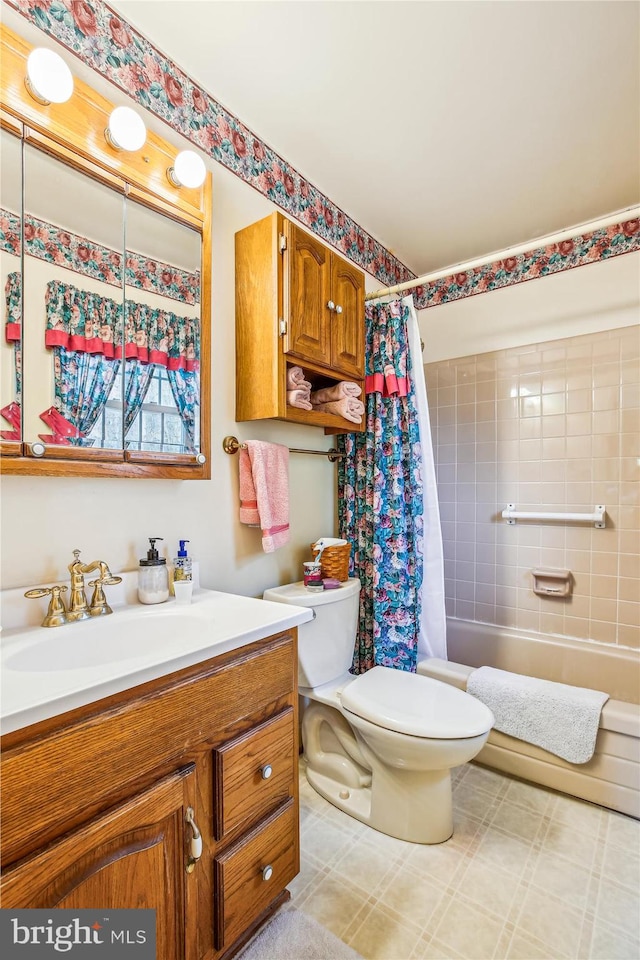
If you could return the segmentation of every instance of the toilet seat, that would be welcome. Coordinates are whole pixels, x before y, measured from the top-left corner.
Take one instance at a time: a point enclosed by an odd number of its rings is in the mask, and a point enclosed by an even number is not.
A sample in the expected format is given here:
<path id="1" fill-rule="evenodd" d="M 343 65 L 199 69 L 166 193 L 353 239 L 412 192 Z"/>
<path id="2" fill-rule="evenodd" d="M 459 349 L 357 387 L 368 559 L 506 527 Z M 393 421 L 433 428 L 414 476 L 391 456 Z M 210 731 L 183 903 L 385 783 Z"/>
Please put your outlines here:
<path id="1" fill-rule="evenodd" d="M 493 715 L 485 705 L 468 694 L 452 686 L 425 676 L 380 666 L 376 666 L 366 673 L 355 678 L 342 692 L 341 702 L 343 709 L 376 725 L 395 732 L 423 738 L 450 740 L 471 738 L 487 733 L 493 724 Z"/>

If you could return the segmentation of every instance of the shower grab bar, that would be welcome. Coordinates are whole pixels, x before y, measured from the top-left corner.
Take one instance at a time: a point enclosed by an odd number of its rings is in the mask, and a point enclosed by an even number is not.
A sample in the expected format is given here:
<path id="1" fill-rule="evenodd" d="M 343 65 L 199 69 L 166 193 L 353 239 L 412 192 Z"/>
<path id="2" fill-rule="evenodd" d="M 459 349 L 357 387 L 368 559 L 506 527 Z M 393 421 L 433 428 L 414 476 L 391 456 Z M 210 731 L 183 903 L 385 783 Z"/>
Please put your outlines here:
<path id="1" fill-rule="evenodd" d="M 514 503 L 509 503 L 502 513 L 502 518 L 507 520 L 508 524 L 514 524 L 518 519 L 527 520 L 545 520 L 594 523 L 596 528 L 604 528 L 606 524 L 605 520 L 606 510 L 605 505 L 596 505 L 592 513 L 555 512 L 537 511 L 532 512 L 518 511 Z"/>

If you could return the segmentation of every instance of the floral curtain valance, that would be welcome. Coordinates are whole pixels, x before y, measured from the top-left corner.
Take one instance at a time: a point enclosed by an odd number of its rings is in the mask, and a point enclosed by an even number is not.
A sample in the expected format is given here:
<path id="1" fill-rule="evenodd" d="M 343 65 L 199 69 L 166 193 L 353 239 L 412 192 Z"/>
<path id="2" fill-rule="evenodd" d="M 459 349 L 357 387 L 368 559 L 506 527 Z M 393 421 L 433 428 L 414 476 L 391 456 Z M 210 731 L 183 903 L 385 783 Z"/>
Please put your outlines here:
<path id="1" fill-rule="evenodd" d="M 67 350 L 103 355 L 109 359 L 121 359 L 123 355 L 123 306 L 111 299 L 56 281 L 47 283 L 46 300 L 46 321 L 45 344 L 49 347 L 62 347 Z M 199 370 L 200 350 L 200 321 L 196 318 L 178 316 L 172 312 L 127 300 L 124 330 L 124 358 L 163 366 L 170 370 Z"/>
<path id="2" fill-rule="evenodd" d="M 407 397 L 409 388 L 407 369 L 408 351 L 406 333 L 406 315 L 407 309 L 399 299 L 388 303 L 367 304 L 367 316 L 371 316 L 371 322 L 367 323 L 365 341 L 366 368 L 365 373 L 365 393 L 378 393 L 385 397 L 394 396 Z"/>

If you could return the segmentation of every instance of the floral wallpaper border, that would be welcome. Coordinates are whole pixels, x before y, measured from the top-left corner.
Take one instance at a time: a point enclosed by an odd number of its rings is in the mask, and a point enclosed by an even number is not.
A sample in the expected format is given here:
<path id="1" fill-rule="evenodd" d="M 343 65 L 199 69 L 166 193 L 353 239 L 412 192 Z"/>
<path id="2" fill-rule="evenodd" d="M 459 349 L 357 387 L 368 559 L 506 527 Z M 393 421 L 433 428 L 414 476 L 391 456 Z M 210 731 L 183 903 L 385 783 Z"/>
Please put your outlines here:
<path id="1" fill-rule="evenodd" d="M 533 249 L 520 255 L 498 260 L 466 272 L 454 273 L 424 286 L 418 286 L 413 290 L 416 309 L 423 309 L 557 273 L 631 252 L 640 251 L 640 220 L 632 219 L 567 240 Z"/>
<path id="2" fill-rule="evenodd" d="M 26 255 L 45 261 L 114 286 L 121 286 L 122 257 L 121 253 L 34 217 L 26 216 L 24 234 Z M 192 272 L 128 251 L 125 268 L 125 281 L 127 285 L 184 303 L 196 304 L 200 302 L 200 271 Z M 0 249 L 16 256 L 20 256 L 20 218 L 11 211 L 0 209 Z"/>
<path id="3" fill-rule="evenodd" d="M 300 222 L 386 286 L 414 279 L 416 275 L 380 244 L 217 101 L 102 0 L 2 0 L 132 98 Z M 640 249 L 640 233 L 636 219 L 563 242 L 536 248 L 520 256 L 499 260 L 466 273 L 455 273 L 413 291 L 417 310 L 512 285 Z"/>

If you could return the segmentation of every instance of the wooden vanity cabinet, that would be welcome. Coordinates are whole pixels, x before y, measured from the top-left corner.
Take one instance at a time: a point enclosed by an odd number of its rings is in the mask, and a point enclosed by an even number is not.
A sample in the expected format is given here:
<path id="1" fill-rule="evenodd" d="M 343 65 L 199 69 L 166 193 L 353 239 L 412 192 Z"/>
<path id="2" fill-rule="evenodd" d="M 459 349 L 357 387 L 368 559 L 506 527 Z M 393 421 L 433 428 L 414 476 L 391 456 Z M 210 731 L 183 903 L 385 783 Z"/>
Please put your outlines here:
<path id="1" fill-rule="evenodd" d="M 364 399 L 364 273 L 317 239 L 277 212 L 236 233 L 236 417 L 238 421 L 273 418 L 326 427 L 326 432 L 359 430 L 363 427 L 339 417 L 289 406 L 286 402 L 286 373 L 289 366 L 300 366 L 315 389 L 345 380 L 355 381 L 361 386 Z"/>
<path id="2" fill-rule="evenodd" d="M 299 871 L 296 630 L 291 630 L 3 737 L 1 765 L 3 812 L 1 828 L 2 858 L 1 897 L 2 907 L 155 908 L 158 956 L 166 960 L 221 960 L 234 954 L 257 928 L 289 895 L 285 888 Z M 202 835 L 203 853 L 196 863 L 191 860 L 189 810 Z"/>

